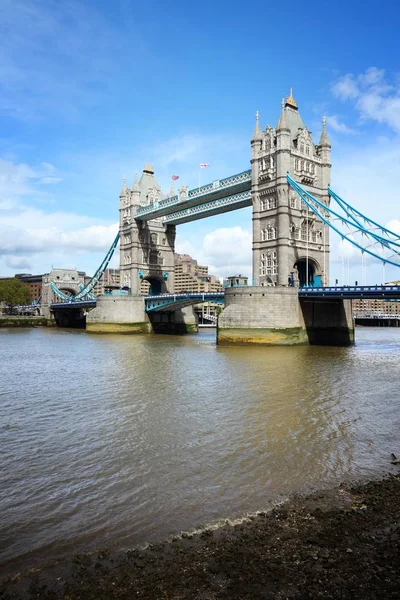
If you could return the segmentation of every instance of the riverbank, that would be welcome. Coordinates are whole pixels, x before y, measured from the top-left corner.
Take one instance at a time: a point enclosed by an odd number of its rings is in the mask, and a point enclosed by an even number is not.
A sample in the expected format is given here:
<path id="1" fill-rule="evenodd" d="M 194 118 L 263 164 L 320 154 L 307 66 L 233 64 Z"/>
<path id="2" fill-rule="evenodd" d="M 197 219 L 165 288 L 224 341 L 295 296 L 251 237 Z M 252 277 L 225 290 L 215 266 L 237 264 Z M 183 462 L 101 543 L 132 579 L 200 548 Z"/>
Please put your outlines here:
<path id="1" fill-rule="evenodd" d="M 56 323 L 55 323 L 54 319 L 46 319 L 45 317 L 27 316 L 27 317 L 20 315 L 16 316 L 12 315 L 0 315 L 0 327 L 54 327 Z"/>
<path id="2" fill-rule="evenodd" d="M 48 319 L 44 317 L 38 316 L 20 316 L 4 315 L 0 315 L 0 328 L 37 327 L 52 327 L 56 325 L 54 319 Z"/>
<path id="3" fill-rule="evenodd" d="M 304 497 L 295 497 L 267 513 L 261 513 L 236 525 L 206 531 L 192 536 L 184 535 L 170 542 L 159 543 L 145 549 L 114 553 L 103 550 L 91 555 L 78 555 L 68 560 L 0 583 L 0 600 L 34 599 L 51 600 L 172 599 L 176 600 L 245 599 L 329 598 L 374 600 L 400 597 L 400 476 L 389 475 L 382 480 L 340 487 Z"/>

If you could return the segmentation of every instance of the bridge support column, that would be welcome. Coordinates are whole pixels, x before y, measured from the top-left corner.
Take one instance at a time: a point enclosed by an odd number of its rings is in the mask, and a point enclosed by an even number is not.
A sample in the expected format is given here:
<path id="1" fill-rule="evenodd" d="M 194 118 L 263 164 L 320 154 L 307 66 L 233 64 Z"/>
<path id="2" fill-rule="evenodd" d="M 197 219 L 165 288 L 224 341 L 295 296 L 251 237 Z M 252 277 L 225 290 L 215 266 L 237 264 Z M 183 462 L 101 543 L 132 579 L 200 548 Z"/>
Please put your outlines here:
<path id="1" fill-rule="evenodd" d="M 247 287 L 227 289 L 225 293 L 225 309 L 220 315 L 218 321 L 217 341 L 219 345 L 245 344 L 276 345 L 294 345 L 303 344 L 345 346 L 354 344 L 354 324 L 352 314 L 351 300 L 333 299 L 298 299 L 298 288 L 290 287 L 274 287 L 251 286 Z"/>
<path id="2" fill-rule="evenodd" d="M 197 319 L 194 313 L 193 307 L 189 306 L 175 311 L 156 311 L 148 313 L 152 328 L 154 333 L 169 334 L 173 334 L 178 335 L 192 333 L 197 333 L 198 329 Z"/>
<path id="3" fill-rule="evenodd" d="M 308 344 L 308 338 L 302 313 L 299 302 L 297 288 L 287 287 L 275 287 L 249 286 L 241 288 L 230 288 L 225 291 L 225 308 L 218 319 L 217 344 L 222 345 L 229 345 L 234 344 L 287 345 Z"/>
<path id="4" fill-rule="evenodd" d="M 58 327 L 65 328 L 75 328 L 84 329 L 86 320 L 85 314 L 82 308 L 78 308 L 76 309 L 57 309 L 53 311 L 54 319 Z"/>
<path id="5" fill-rule="evenodd" d="M 341 299 L 315 299 L 301 298 L 300 303 L 307 332 L 310 344 L 336 346 L 347 346 L 354 344 L 354 324 L 351 300 Z"/>
<path id="6" fill-rule="evenodd" d="M 86 318 L 86 328 L 89 333 L 121 333 L 125 334 L 148 333 L 151 331 L 151 326 L 145 311 L 144 298 L 139 296 L 99 296 L 97 300 L 96 308 L 89 312 Z"/>

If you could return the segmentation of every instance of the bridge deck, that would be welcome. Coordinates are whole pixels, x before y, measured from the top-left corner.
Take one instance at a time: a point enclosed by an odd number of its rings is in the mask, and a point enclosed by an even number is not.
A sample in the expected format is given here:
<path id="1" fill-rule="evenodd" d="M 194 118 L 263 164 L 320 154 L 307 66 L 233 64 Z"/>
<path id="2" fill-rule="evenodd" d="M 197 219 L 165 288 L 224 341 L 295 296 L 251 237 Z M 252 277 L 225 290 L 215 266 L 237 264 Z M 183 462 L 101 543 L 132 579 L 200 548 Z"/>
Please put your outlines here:
<path id="1" fill-rule="evenodd" d="M 400 300 L 400 286 L 350 286 L 334 287 L 314 287 L 300 288 L 298 294 L 301 299 L 308 298 L 322 301 L 332 299 L 371 299 Z M 146 311 L 176 310 L 176 309 L 191 305 L 199 304 L 203 302 L 212 302 L 223 304 L 225 292 L 216 292 L 214 293 L 195 293 L 165 294 L 154 296 L 149 296 L 143 297 Z M 96 306 L 96 299 L 93 300 L 52 303 L 51 310 L 58 310 L 80 308 L 92 308 Z"/>
<path id="2" fill-rule="evenodd" d="M 299 298 L 310 298 L 323 300 L 331 298 L 364 299 L 373 299 L 400 300 L 400 286 L 349 286 L 317 287 L 305 287 L 299 289 Z"/>
<path id="3" fill-rule="evenodd" d="M 178 224 L 239 208 L 251 205 L 251 171 L 249 170 L 221 180 L 217 180 L 204 186 L 190 190 L 183 200 L 178 194 L 147 206 L 139 207 L 135 219 L 145 221 L 163 217 L 166 223 Z"/>

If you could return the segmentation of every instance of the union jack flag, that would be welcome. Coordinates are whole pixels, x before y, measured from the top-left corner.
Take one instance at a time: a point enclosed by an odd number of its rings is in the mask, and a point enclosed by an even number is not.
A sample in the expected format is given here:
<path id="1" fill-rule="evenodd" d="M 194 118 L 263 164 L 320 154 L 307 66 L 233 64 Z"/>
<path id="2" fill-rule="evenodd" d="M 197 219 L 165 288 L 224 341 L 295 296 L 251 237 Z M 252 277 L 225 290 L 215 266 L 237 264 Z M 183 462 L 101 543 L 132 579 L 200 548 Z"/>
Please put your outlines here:
<path id="1" fill-rule="evenodd" d="M 210 166 L 210 164 L 208 163 L 201 163 L 200 166 L 200 168 L 206 168 Z"/>
<path id="2" fill-rule="evenodd" d="M 179 178 L 180 177 L 176 175 L 172 175 L 171 179 L 174 181 L 178 180 Z"/>

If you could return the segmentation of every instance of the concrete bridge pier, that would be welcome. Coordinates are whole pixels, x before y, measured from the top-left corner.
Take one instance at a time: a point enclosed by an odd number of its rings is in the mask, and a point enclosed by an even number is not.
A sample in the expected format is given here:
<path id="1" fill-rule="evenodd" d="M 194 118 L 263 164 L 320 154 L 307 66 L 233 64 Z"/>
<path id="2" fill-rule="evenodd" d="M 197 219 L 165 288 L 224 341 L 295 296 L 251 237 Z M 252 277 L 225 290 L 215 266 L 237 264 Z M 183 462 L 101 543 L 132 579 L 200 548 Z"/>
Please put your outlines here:
<path id="1" fill-rule="evenodd" d="M 86 315 L 85 311 L 81 308 L 77 308 L 73 309 L 57 309 L 53 310 L 54 319 L 58 327 L 63 328 L 75 328 L 84 329 L 86 324 Z"/>
<path id="2" fill-rule="evenodd" d="M 309 299 L 303 298 L 299 300 L 310 344 L 332 346 L 346 346 L 354 344 L 354 323 L 351 300 L 345 299 Z"/>
<path id="3" fill-rule="evenodd" d="M 98 296 L 96 307 L 88 313 L 86 320 L 86 330 L 90 333 L 121 333 L 126 334 L 145 333 L 149 333 L 151 329 L 150 323 L 145 311 L 145 306 L 143 297 L 139 296 Z"/>
<path id="4" fill-rule="evenodd" d="M 225 308 L 218 318 L 217 344 L 222 345 L 258 345 L 289 345 L 308 344 L 331 345 L 348 345 L 354 343 L 354 327 L 350 301 L 345 300 L 323 301 L 299 301 L 297 287 L 278 287 L 250 286 L 248 287 L 227 289 L 225 295 Z"/>
<path id="5" fill-rule="evenodd" d="M 154 333 L 171 334 L 179 335 L 198 332 L 198 323 L 197 318 L 194 312 L 193 307 L 189 306 L 184 308 L 173 311 L 159 311 L 149 312 L 148 315 Z"/>
<path id="6" fill-rule="evenodd" d="M 145 302 L 143 296 L 98 296 L 97 301 L 97 306 L 89 312 L 86 318 L 86 328 L 89 333 L 122 333 L 127 334 L 148 333 L 183 334 L 197 332 L 197 320 L 191 306 L 179 310 L 145 313 Z"/>

